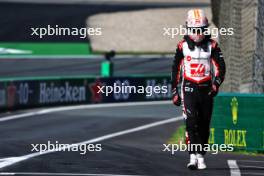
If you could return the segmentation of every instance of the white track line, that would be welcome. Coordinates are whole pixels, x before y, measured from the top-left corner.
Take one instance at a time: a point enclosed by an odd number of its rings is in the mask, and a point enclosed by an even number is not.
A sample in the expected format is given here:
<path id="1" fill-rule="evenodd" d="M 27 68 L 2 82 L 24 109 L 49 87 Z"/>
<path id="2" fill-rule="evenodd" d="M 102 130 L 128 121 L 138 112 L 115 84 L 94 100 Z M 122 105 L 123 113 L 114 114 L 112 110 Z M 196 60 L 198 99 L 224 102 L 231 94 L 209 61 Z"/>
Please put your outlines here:
<path id="1" fill-rule="evenodd" d="M 263 176 L 263 173 L 259 173 L 251 172 L 243 172 L 243 175 L 252 175 L 250 176 L 255 175 L 259 175 Z"/>
<path id="2" fill-rule="evenodd" d="M 230 169 L 230 172 L 231 176 L 241 176 L 240 170 L 237 164 L 236 160 L 228 160 L 227 162 Z"/>
<path id="3" fill-rule="evenodd" d="M 254 160 L 238 160 L 236 161 L 245 162 L 263 162 L 264 164 L 264 161 Z"/>
<path id="4" fill-rule="evenodd" d="M 126 175 L 110 174 L 96 174 L 80 173 L 57 173 L 41 172 L 0 172 L 0 175 L 44 175 L 61 176 L 141 176 L 139 175 Z"/>
<path id="5" fill-rule="evenodd" d="M 259 166 L 245 165 L 240 165 L 241 167 L 250 168 L 263 169 L 264 171 L 264 167 L 263 166 Z"/>
<path id="6" fill-rule="evenodd" d="M 21 156 L 16 157 L 2 158 L 0 164 L 0 169 L 29 159 L 43 155 L 55 152 L 61 150 L 63 150 L 71 148 L 77 146 L 75 145 L 80 145 L 94 143 L 109 139 L 127 134 L 136 132 L 150 128 L 162 125 L 169 123 L 176 122 L 181 120 L 184 118 L 181 116 L 177 116 L 179 117 L 176 117 L 164 120 L 159 121 L 144 125 L 129 129 L 105 135 L 100 137 L 95 138 L 85 141 L 69 145 L 69 146 L 54 150 L 48 150 L 41 153 L 37 152 Z"/>
<path id="7" fill-rule="evenodd" d="M 89 109 L 101 108 L 118 107 L 133 106 L 137 106 L 144 105 L 142 106 L 157 105 L 168 104 L 172 104 L 171 101 L 149 101 L 147 102 L 136 102 L 118 103 L 114 103 L 96 104 L 78 105 L 71 106 L 57 107 L 53 108 L 49 108 L 37 111 L 13 115 L 8 116 L 0 117 L 0 122 L 1 122 L 18 119 L 32 116 L 41 115 L 56 112 L 66 111 L 70 110 Z"/>

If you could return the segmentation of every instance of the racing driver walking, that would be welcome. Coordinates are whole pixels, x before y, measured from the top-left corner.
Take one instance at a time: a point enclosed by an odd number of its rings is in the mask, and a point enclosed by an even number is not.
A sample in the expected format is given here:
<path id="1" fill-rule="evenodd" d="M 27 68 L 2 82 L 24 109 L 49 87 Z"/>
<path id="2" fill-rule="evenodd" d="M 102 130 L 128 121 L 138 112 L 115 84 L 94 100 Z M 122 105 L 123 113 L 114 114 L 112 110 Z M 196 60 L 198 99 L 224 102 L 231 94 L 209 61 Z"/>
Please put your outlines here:
<path id="1" fill-rule="evenodd" d="M 176 106 L 180 106 L 182 104 L 186 127 L 186 139 L 187 144 L 193 144 L 203 146 L 199 148 L 194 147 L 188 150 L 190 157 L 190 161 L 187 166 L 190 169 L 205 169 L 206 165 L 204 160 L 204 156 L 206 152 L 203 145 L 207 144 L 210 132 L 209 129 L 213 106 L 213 97 L 217 95 L 220 86 L 224 80 L 225 72 L 225 63 L 220 49 L 216 41 L 211 38 L 210 34 L 205 34 L 205 31 L 208 30 L 208 21 L 204 11 L 200 9 L 189 10 L 187 16 L 186 25 L 188 33 L 181 42 L 179 42 L 177 47 L 172 69 L 173 102 Z M 177 87 L 180 83 L 180 88 Z"/>

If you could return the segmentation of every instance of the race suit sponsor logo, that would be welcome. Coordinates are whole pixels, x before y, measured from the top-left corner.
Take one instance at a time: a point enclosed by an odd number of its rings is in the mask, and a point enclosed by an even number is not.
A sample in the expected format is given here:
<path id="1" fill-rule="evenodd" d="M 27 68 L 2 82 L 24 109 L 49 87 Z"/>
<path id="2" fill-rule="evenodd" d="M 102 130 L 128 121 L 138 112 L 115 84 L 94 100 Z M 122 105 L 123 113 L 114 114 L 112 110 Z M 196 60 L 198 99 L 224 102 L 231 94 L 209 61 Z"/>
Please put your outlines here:
<path id="1" fill-rule="evenodd" d="M 193 92 L 194 89 L 191 87 L 189 87 L 185 86 L 184 88 L 185 92 Z"/>
<path id="2" fill-rule="evenodd" d="M 48 84 L 44 82 L 45 83 L 40 83 L 40 93 L 39 102 L 43 104 L 44 103 L 51 103 L 62 102 L 60 103 L 67 102 L 81 102 L 86 101 L 86 91 L 85 86 L 71 86 L 69 82 L 65 82 L 65 85 L 59 86 L 55 86 L 54 83 L 50 83 L 48 86 Z"/>
<path id="3" fill-rule="evenodd" d="M 191 68 L 191 76 L 194 77 L 201 77 L 205 76 L 205 69 L 206 71 L 205 66 L 204 64 L 200 64 L 192 63 L 194 64 L 190 64 Z"/>
<path id="4" fill-rule="evenodd" d="M 191 61 L 192 60 L 191 56 L 187 55 L 189 56 L 186 57 L 187 61 Z"/>

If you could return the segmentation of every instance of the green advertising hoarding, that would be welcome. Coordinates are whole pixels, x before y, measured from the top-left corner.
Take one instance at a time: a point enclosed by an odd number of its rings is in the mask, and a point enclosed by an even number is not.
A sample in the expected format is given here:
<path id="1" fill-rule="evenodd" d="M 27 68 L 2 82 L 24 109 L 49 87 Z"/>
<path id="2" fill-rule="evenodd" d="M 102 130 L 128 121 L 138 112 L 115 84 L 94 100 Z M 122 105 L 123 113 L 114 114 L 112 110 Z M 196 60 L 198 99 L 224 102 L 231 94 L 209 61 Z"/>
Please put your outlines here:
<path id="1" fill-rule="evenodd" d="M 260 151 L 264 151 L 264 95 L 252 94 L 221 94 L 215 98 L 213 116 L 211 124 L 211 133 L 209 143 L 226 144 L 233 144 L 236 150 Z"/>

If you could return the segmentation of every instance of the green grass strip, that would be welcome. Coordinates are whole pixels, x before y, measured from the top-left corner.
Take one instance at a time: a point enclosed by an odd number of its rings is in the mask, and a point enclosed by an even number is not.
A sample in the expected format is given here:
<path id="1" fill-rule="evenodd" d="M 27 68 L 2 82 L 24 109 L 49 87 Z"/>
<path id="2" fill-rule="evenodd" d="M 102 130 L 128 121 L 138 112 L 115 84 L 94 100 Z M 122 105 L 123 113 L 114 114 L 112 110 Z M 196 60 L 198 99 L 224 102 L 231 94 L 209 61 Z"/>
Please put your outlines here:
<path id="1" fill-rule="evenodd" d="M 175 133 L 173 133 L 172 137 L 169 139 L 168 144 L 180 144 L 180 142 L 183 143 L 185 143 L 185 127 L 186 126 L 182 125 L 178 127 Z"/>
<path id="2" fill-rule="evenodd" d="M 50 55 L 90 55 L 92 51 L 90 46 L 88 42 L 86 43 L 69 43 L 55 42 L 49 43 L 51 42 L 34 42 L 30 43 L 20 42 L 12 42 L 14 43 L 8 42 L 1 42 L 0 44 L 0 48 L 17 49 L 15 50 L 29 51 L 33 53 L 31 54 L 4 54 L 0 56 L 5 56 L 24 55 L 45 55 L 43 56 Z"/>

